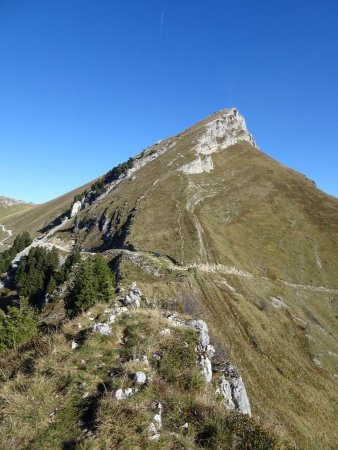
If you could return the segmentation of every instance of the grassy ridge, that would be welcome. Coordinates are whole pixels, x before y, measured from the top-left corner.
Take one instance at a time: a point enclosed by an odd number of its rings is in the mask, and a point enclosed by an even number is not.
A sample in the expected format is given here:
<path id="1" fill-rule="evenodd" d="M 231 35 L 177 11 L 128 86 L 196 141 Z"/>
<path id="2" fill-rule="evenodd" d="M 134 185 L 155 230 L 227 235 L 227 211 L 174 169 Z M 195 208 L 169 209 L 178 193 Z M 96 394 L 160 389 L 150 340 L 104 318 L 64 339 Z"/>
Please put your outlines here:
<path id="1" fill-rule="evenodd" d="M 62 449 L 66 448 L 93 449 L 113 448 L 128 449 L 197 449 L 201 448 L 214 449 L 222 448 L 262 450 L 284 448 L 269 432 L 263 429 L 259 423 L 237 413 L 228 413 L 212 385 L 206 385 L 196 361 L 195 347 L 197 342 L 196 333 L 186 327 L 173 328 L 165 318 L 164 312 L 157 308 L 132 310 L 111 325 L 112 334 L 106 337 L 92 331 L 93 323 L 107 321 L 113 304 L 99 304 L 89 310 L 86 314 L 64 324 L 60 331 L 50 336 L 46 336 L 21 349 L 14 360 L 9 352 L 1 361 L 2 384 L 0 391 L 0 448 L 13 449 Z M 149 427 L 159 409 L 158 401 L 161 405 L 161 426 L 158 426 L 159 440 L 150 441 Z M 138 390 L 128 399 L 119 401 L 115 398 L 115 391 L 129 388 Z M 144 372 L 148 378 L 145 384 L 137 386 L 131 375 L 138 371 Z M 161 334 L 161 328 L 170 326 L 170 335 Z M 78 343 L 78 347 L 72 350 L 71 341 Z"/>

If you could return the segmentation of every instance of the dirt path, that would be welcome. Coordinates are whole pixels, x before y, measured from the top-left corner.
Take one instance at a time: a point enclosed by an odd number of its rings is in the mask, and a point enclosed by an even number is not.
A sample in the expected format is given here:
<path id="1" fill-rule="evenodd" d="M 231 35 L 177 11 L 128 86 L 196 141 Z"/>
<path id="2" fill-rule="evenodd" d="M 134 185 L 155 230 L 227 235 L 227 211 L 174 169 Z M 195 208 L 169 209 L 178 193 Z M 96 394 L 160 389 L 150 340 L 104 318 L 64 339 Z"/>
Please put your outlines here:
<path id="1" fill-rule="evenodd" d="M 3 238 L 5 239 L 0 240 L 0 245 L 4 245 L 5 241 L 9 239 L 12 235 L 12 230 L 8 229 L 6 229 L 4 225 L 0 224 L 0 230 L 1 230 L 5 233 L 7 233 L 7 237 Z"/>

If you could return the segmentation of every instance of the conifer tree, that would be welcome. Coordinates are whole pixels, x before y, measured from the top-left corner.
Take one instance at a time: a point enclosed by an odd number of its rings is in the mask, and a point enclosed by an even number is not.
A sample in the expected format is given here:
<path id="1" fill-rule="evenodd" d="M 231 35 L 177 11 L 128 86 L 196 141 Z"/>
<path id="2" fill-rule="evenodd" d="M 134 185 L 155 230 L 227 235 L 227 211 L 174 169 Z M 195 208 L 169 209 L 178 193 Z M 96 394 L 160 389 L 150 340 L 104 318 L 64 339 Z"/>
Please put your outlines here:
<path id="1" fill-rule="evenodd" d="M 102 255 L 97 254 L 94 259 L 93 265 L 94 275 L 96 282 L 97 297 L 101 301 L 107 301 L 111 298 L 113 285 L 112 280 L 112 274 L 107 264 Z"/>

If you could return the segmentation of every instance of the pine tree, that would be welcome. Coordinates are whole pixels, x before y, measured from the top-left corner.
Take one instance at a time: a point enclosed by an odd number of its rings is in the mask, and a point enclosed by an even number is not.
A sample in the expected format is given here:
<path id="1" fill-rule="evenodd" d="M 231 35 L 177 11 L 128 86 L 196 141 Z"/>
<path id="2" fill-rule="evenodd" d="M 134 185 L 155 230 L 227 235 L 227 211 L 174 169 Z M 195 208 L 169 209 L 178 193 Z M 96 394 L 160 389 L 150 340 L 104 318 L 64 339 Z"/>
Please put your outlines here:
<path id="1" fill-rule="evenodd" d="M 96 286 L 97 296 L 99 300 L 104 302 L 109 300 L 111 298 L 113 285 L 112 280 L 112 274 L 107 264 L 102 255 L 97 254 L 94 259 L 93 265 L 94 275 L 96 282 Z"/>
<path id="2" fill-rule="evenodd" d="M 78 312 L 84 310 L 95 303 L 97 299 L 97 292 L 95 286 L 95 281 L 93 271 L 93 264 L 92 259 L 88 258 L 80 262 L 80 263 L 76 269 L 74 275 L 74 279 L 68 295 L 66 301 L 66 307 L 69 313 L 73 314 Z"/>
<path id="3" fill-rule="evenodd" d="M 15 348 L 37 336 L 38 332 L 38 320 L 36 311 L 28 305 L 27 299 L 23 298 L 20 298 L 20 308 L 14 307 L 15 306 L 9 307 L 6 314 L 2 313 L 0 316 L 0 352 L 4 351 L 10 348 Z"/>

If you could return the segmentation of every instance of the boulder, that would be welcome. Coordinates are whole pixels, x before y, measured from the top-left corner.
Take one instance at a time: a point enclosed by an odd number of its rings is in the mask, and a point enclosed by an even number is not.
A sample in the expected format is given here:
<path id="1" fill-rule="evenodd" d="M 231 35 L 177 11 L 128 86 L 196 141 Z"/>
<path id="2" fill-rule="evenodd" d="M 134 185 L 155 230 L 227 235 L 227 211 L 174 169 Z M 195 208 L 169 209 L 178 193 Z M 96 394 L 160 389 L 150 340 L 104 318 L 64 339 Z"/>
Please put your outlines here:
<path id="1" fill-rule="evenodd" d="M 75 216 L 80 211 L 82 207 L 82 202 L 80 201 L 76 201 L 72 206 L 71 212 L 70 215 L 71 218 Z"/>
<path id="2" fill-rule="evenodd" d="M 133 379 L 135 383 L 142 385 L 146 383 L 147 379 L 147 375 L 143 372 L 140 371 L 133 374 Z"/>
<path id="3" fill-rule="evenodd" d="M 141 303 L 141 295 L 142 295 L 141 291 L 137 288 L 136 283 L 132 283 L 128 291 L 128 294 L 120 301 L 125 305 L 131 306 L 135 308 L 139 308 Z"/>
<path id="4" fill-rule="evenodd" d="M 225 405 L 229 410 L 233 410 L 235 409 L 235 405 L 232 398 L 232 394 L 230 384 L 223 374 L 220 380 L 220 385 L 218 389 L 217 388 L 217 392 L 223 396 Z"/>
<path id="5" fill-rule="evenodd" d="M 112 330 L 111 329 L 107 323 L 96 323 L 98 324 L 94 324 L 93 329 L 94 332 L 97 332 L 101 334 L 102 335 L 110 335 L 112 334 Z"/>
<path id="6" fill-rule="evenodd" d="M 245 386 L 241 376 L 237 370 L 232 364 L 227 361 L 226 360 L 223 364 L 222 374 L 220 379 L 221 383 L 220 382 L 219 392 L 223 395 L 226 405 L 229 409 L 233 409 L 238 410 L 244 414 L 251 416 L 251 409 L 249 400 Z M 229 393 L 229 386 L 230 387 L 231 399 Z"/>
<path id="7" fill-rule="evenodd" d="M 115 399 L 119 401 L 128 399 L 130 397 L 136 393 L 137 391 L 136 389 L 128 388 L 124 389 L 118 389 L 115 393 Z"/>

